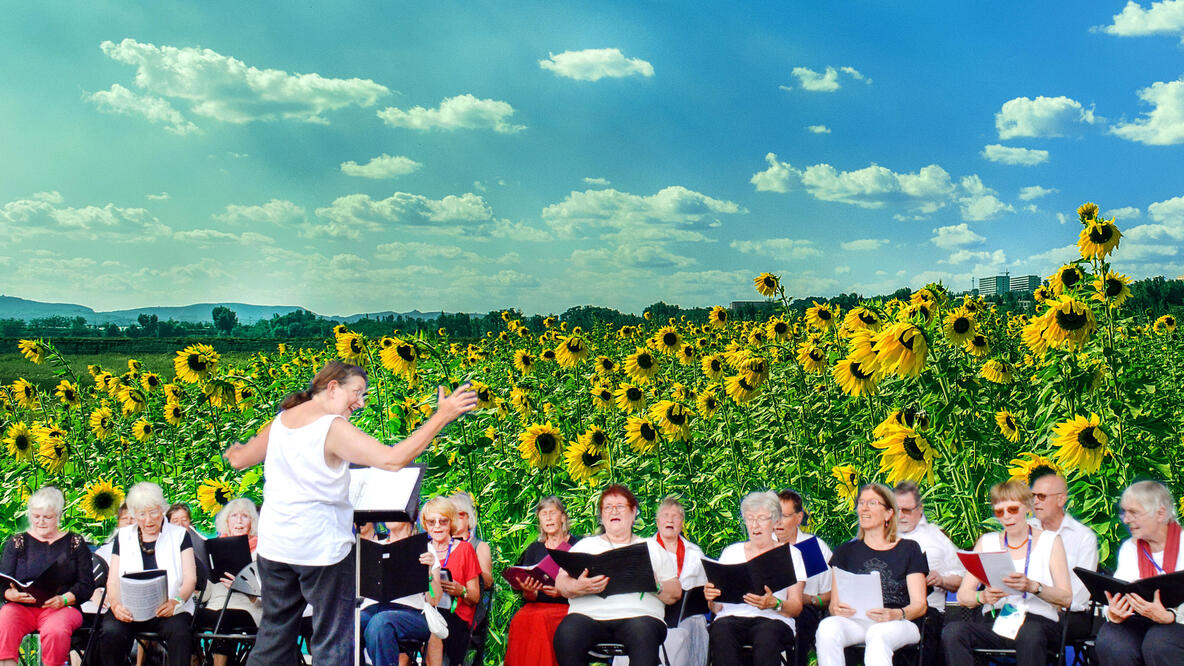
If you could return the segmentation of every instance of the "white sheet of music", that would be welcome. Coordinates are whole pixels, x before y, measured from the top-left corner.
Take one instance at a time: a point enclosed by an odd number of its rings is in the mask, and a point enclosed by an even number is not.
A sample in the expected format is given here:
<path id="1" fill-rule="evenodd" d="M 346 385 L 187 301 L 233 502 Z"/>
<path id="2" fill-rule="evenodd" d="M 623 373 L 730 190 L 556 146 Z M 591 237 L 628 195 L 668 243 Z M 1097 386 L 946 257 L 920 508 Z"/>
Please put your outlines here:
<path id="1" fill-rule="evenodd" d="M 167 597 L 168 586 L 166 573 L 162 570 L 154 570 L 143 574 L 159 574 L 148 577 L 133 578 L 126 575 L 120 578 L 120 592 L 121 602 L 132 615 L 135 621 L 143 621 L 155 618 L 157 610 Z"/>
<path id="2" fill-rule="evenodd" d="M 855 574 L 834 566 L 835 584 L 841 602 L 854 608 L 856 612 L 852 619 L 863 622 L 869 622 L 873 621 L 867 616 L 867 610 L 884 608 L 883 594 L 879 570 L 865 574 Z"/>
<path id="3" fill-rule="evenodd" d="M 350 469 L 350 479 L 349 500 L 355 511 L 386 511 L 406 508 L 411 500 L 411 494 L 422 473 L 422 469 L 417 467 L 408 467 L 392 472 L 371 467 Z"/>

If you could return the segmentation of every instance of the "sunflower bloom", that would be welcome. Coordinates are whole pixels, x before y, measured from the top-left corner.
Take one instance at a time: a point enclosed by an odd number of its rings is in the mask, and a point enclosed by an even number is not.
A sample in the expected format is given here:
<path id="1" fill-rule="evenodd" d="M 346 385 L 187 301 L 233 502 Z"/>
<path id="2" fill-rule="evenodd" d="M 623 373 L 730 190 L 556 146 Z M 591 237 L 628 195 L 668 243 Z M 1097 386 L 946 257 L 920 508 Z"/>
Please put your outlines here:
<path id="1" fill-rule="evenodd" d="M 1014 380 L 1014 367 L 1009 362 L 997 359 L 991 359 L 985 363 L 981 371 L 982 376 L 989 381 L 998 384 L 1011 384 Z"/>
<path id="2" fill-rule="evenodd" d="M 1100 277 L 1095 280 L 1093 284 L 1095 291 L 1093 299 L 1107 303 L 1110 307 L 1116 307 L 1121 305 L 1132 295 L 1128 286 L 1132 281 L 1130 277 L 1109 271 L 1104 278 Z"/>
<path id="3" fill-rule="evenodd" d="M 135 438 L 142 442 L 149 440 L 154 435 L 155 431 L 153 424 L 143 417 L 133 424 L 132 429 L 132 433 Z"/>
<path id="4" fill-rule="evenodd" d="M 836 486 L 836 492 L 840 498 L 846 500 L 849 509 L 854 508 L 855 497 L 858 492 L 860 478 L 858 470 L 854 466 L 848 465 L 834 466 L 832 469 L 832 476 L 839 482 Z"/>
<path id="5" fill-rule="evenodd" d="M 716 393 L 717 385 L 713 384 L 699 393 L 696 399 L 696 405 L 701 416 L 705 419 L 711 420 L 718 411 L 720 404 Z"/>
<path id="6" fill-rule="evenodd" d="M 649 414 L 651 421 L 657 423 L 665 436 L 673 441 L 684 441 L 690 437 L 690 425 L 691 415 L 689 410 L 680 403 L 669 400 L 663 400 L 655 404 L 650 410 Z"/>
<path id="7" fill-rule="evenodd" d="M 846 329 L 852 331 L 868 329 L 874 332 L 879 331 L 883 325 L 883 321 L 877 313 L 865 306 L 861 306 L 851 309 L 844 318 L 843 325 Z"/>
<path id="8" fill-rule="evenodd" d="M 24 339 L 19 341 L 18 346 L 19 350 L 24 357 L 31 362 L 39 365 L 44 363 L 48 350 L 43 341 L 37 340 Z"/>
<path id="9" fill-rule="evenodd" d="M 724 366 L 723 359 L 718 355 L 710 355 L 704 357 L 701 361 L 701 368 L 704 374 L 709 379 L 714 380 L 718 380 L 724 375 Z"/>
<path id="10" fill-rule="evenodd" d="M 817 346 L 812 342 L 804 342 L 798 345 L 797 352 L 797 360 L 802 367 L 807 373 L 818 374 L 825 373 L 827 366 L 827 356 L 824 351 Z"/>
<path id="11" fill-rule="evenodd" d="M 355 332 L 347 331 L 344 333 L 336 336 L 335 347 L 339 358 L 352 363 L 360 362 L 366 356 L 366 349 L 364 341 L 361 335 Z"/>
<path id="12" fill-rule="evenodd" d="M 50 473 L 57 473 L 63 468 L 68 459 L 69 449 L 66 439 L 66 432 L 59 427 L 53 424 L 46 426 L 39 426 L 34 428 L 35 433 L 38 444 L 37 457 L 41 465 Z"/>
<path id="13" fill-rule="evenodd" d="M 933 463 L 938 454 L 925 437 L 910 428 L 893 428 L 886 436 L 871 443 L 874 448 L 881 450 L 881 462 L 879 471 L 887 474 L 888 484 L 893 485 L 904 480 L 917 482 L 923 479 L 933 483 Z"/>
<path id="14" fill-rule="evenodd" d="M 597 384 L 591 389 L 590 393 L 593 398 L 594 407 L 599 410 L 606 411 L 612 407 L 614 398 L 612 391 L 604 386 Z"/>
<path id="15" fill-rule="evenodd" d="M 779 342 L 788 338 L 792 332 L 790 324 L 783 319 L 777 318 L 767 322 L 764 329 L 766 336 L 771 340 Z"/>
<path id="16" fill-rule="evenodd" d="M 981 358 L 989 354 L 991 349 L 989 340 L 984 335 L 976 333 L 967 340 L 964 346 L 964 350 L 971 355 Z"/>
<path id="17" fill-rule="evenodd" d="M 824 332 L 831 329 L 835 324 L 837 313 L 837 307 L 833 309 L 829 304 L 821 304 L 813 300 L 813 306 L 806 310 L 805 317 L 807 324 L 813 328 L 817 329 Z"/>
<path id="18" fill-rule="evenodd" d="M 55 390 L 55 394 L 64 406 L 70 409 L 78 409 L 81 405 L 81 398 L 77 386 L 73 384 L 68 380 L 63 380 L 60 381 Z"/>
<path id="19" fill-rule="evenodd" d="M 708 316 L 708 324 L 714 328 L 722 328 L 726 326 L 729 316 L 727 310 L 721 306 L 718 305 L 713 307 Z"/>
<path id="20" fill-rule="evenodd" d="M 1065 343 L 1071 349 L 1081 347 L 1098 328 L 1093 311 L 1086 303 L 1068 296 L 1062 296 L 1057 299 L 1048 302 L 1049 309 L 1043 316 L 1046 321 L 1044 336 L 1048 339 L 1051 346 L 1058 347 Z"/>
<path id="21" fill-rule="evenodd" d="M 831 372 L 836 382 L 845 394 L 853 397 L 875 394 L 878 382 L 878 373 L 862 362 L 849 357 L 838 362 Z"/>
<path id="22" fill-rule="evenodd" d="M 1076 211 L 1079 217 L 1080 222 L 1084 225 L 1096 219 L 1099 211 L 1099 208 L 1097 204 L 1092 202 L 1088 202 L 1081 205 Z"/>
<path id="23" fill-rule="evenodd" d="M 533 398 L 530 395 L 528 390 L 520 387 L 515 387 L 511 392 L 511 404 L 520 417 L 525 420 L 531 417 L 536 410 Z"/>
<path id="24" fill-rule="evenodd" d="M 140 383 L 146 393 L 151 393 L 158 389 L 160 389 L 164 384 L 159 375 L 155 373 L 144 373 L 140 379 Z"/>
<path id="25" fill-rule="evenodd" d="M 674 326 L 664 326 L 653 337 L 651 341 L 653 348 L 662 353 L 669 355 L 677 353 L 682 348 L 682 337 Z"/>
<path id="26" fill-rule="evenodd" d="M 593 485 L 597 484 L 601 475 L 608 469 L 608 463 L 603 448 L 592 443 L 590 438 L 584 436 L 593 431 L 591 429 L 578 438 L 577 442 L 568 447 L 564 454 L 567 470 L 573 481 Z M 602 441 L 608 441 L 603 431 L 595 427 L 602 437 Z"/>
<path id="27" fill-rule="evenodd" d="M 624 366 L 626 372 L 631 378 L 640 383 L 647 383 L 658 371 L 659 367 L 657 359 L 652 352 L 643 347 L 637 347 L 635 352 L 626 358 Z"/>
<path id="28" fill-rule="evenodd" d="M 110 407 L 106 405 L 102 405 L 91 413 L 89 417 L 89 425 L 96 438 L 103 440 L 111 435 L 115 426 L 114 415 Z"/>
<path id="29" fill-rule="evenodd" d="M 645 409 L 646 398 L 643 390 L 636 386 L 628 383 L 621 383 L 613 394 L 615 403 L 619 409 L 629 414 Z"/>
<path id="30" fill-rule="evenodd" d="M 166 402 L 164 409 L 164 417 L 167 423 L 174 426 L 180 425 L 184 417 L 183 409 L 179 403 L 174 402 Z"/>
<path id="31" fill-rule="evenodd" d="M 183 394 L 183 390 L 179 385 L 172 383 L 163 385 L 164 393 L 167 401 L 180 402 Z"/>
<path id="32" fill-rule="evenodd" d="M 1010 480 L 1018 480 L 1030 485 L 1038 477 L 1051 473 L 1064 476 L 1065 472 L 1056 462 L 1044 456 L 1029 452 L 1025 452 L 1008 463 L 1013 466 L 1008 469 Z"/>
<path id="33" fill-rule="evenodd" d="M 594 367 L 597 374 L 604 376 L 609 376 L 618 368 L 615 362 L 607 356 L 601 355 L 594 360 Z"/>
<path id="34" fill-rule="evenodd" d="M 181 381 L 187 383 L 195 383 L 205 378 L 215 370 L 220 360 L 220 356 L 211 346 L 204 344 L 193 344 L 176 353 L 174 360 L 174 368 L 177 378 Z"/>
<path id="35" fill-rule="evenodd" d="M 234 499 L 234 489 L 224 481 L 212 479 L 207 479 L 198 486 L 197 497 L 199 505 L 206 514 L 215 515 L 227 504 Z"/>
<path id="36" fill-rule="evenodd" d="M 1163 315 L 1154 321 L 1153 330 L 1157 333 L 1172 333 L 1176 329 L 1177 323 L 1176 318 L 1171 315 Z"/>
<path id="37" fill-rule="evenodd" d="M 33 431 L 25 423 L 15 422 L 7 430 L 3 441 L 9 454 L 17 460 L 31 460 L 34 450 L 35 439 Z"/>
<path id="38" fill-rule="evenodd" d="M 476 381 L 471 381 L 470 390 L 474 391 L 477 396 L 477 409 L 483 409 L 492 408 L 496 406 L 496 399 L 488 385 L 482 382 Z"/>
<path id="39" fill-rule="evenodd" d="M 1065 264 L 1049 277 L 1050 287 L 1054 295 L 1060 296 L 1067 290 L 1073 289 L 1085 280 L 1085 275 L 1081 268 L 1074 264 Z"/>
<path id="40" fill-rule="evenodd" d="M 930 424 L 929 418 L 926 412 L 915 407 L 907 407 L 903 409 L 895 410 L 873 430 L 873 436 L 877 439 L 885 438 L 894 428 L 905 428 L 920 431 L 927 430 Z"/>
<path id="41" fill-rule="evenodd" d="M 514 354 L 513 363 L 514 367 L 524 374 L 530 374 L 534 366 L 536 360 L 534 355 L 527 351 L 523 350 L 516 350 Z"/>
<path id="42" fill-rule="evenodd" d="M 1018 443 L 1020 436 L 1018 424 L 1013 414 L 1005 410 L 1001 410 L 995 414 L 995 421 L 1002 435 L 1009 441 L 1013 443 Z"/>
<path id="43" fill-rule="evenodd" d="M 128 416 L 140 413 L 146 408 L 147 400 L 143 392 L 136 388 L 123 387 L 118 394 L 121 406 L 121 410 L 124 416 Z"/>
<path id="44" fill-rule="evenodd" d="M 1100 260 L 1112 252 L 1119 244 L 1122 234 L 1114 224 L 1114 220 L 1097 219 L 1086 225 L 1079 235 L 1078 246 L 1083 258 Z"/>
<path id="45" fill-rule="evenodd" d="M 944 324 L 943 329 L 947 338 L 956 345 L 962 345 L 974 337 L 976 325 L 973 316 L 960 308 L 950 313 L 946 318 Z"/>
<path id="46" fill-rule="evenodd" d="M 1089 418 L 1078 416 L 1054 426 L 1054 431 L 1057 435 L 1053 442 L 1059 449 L 1054 456 L 1059 463 L 1068 469 L 1076 469 L 1085 474 L 1092 474 L 1098 470 L 1107 451 L 1108 435 L 1100 426 L 1100 417 L 1092 412 Z"/>
<path id="47" fill-rule="evenodd" d="M 415 377 L 419 356 L 415 345 L 397 338 L 395 344 L 381 350 L 379 355 L 382 365 L 392 372 L 403 377 L 409 381 Z"/>
<path id="48" fill-rule="evenodd" d="M 657 447 L 658 431 L 650 420 L 640 417 L 631 417 L 627 420 L 626 431 L 627 440 L 634 452 L 641 454 L 652 452 Z"/>
<path id="49" fill-rule="evenodd" d="M 780 284 L 779 277 L 770 273 L 764 272 L 754 278 L 754 285 L 759 294 L 768 298 L 773 298 L 777 296 L 780 290 Z"/>
<path id="50" fill-rule="evenodd" d="M 561 455 L 564 441 L 562 434 L 548 421 L 544 424 L 535 424 L 530 426 L 522 432 L 519 438 L 519 449 L 521 456 L 533 466 L 539 468 L 544 468 L 554 466 Z"/>
<path id="51" fill-rule="evenodd" d="M 564 368 L 571 368 L 584 361 L 589 357 L 589 350 L 587 345 L 581 337 L 573 336 L 561 338 L 560 344 L 554 349 L 559 365 Z"/>
<path id="52" fill-rule="evenodd" d="M 922 330 L 915 325 L 907 322 L 896 323 L 877 334 L 874 339 L 873 349 L 882 370 L 904 377 L 917 377 L 924 366 L 928 350 L 928 343 Z"/>
<path id="53" fill-rule="evenodd" d="M 80 504 L 80 508 L 87 517 L 93 520 L 103 521 L 116 516 L 124 498 L 123 490 L 109 481 L 101 479 L 87 486 Z"/>
<path id="54" fill-rule="evenodd" d="M 16 399 L 18 405 L 26 409 L 34 410 L 38 409 L 37 390 L 30 382 L 22 378 L 18 378 L 11 386 L 12 393 Z"/>
<path id="55" fill-rule="evenodd" d="M 759 386 L 754 385 L 748 378 L 746 374 L 739 375 L 728 377 L 724 380 L 724 391 L 732 400 L 738 404 L 742 404 L 748 402 L 754 398 L 759 390 Z"/>

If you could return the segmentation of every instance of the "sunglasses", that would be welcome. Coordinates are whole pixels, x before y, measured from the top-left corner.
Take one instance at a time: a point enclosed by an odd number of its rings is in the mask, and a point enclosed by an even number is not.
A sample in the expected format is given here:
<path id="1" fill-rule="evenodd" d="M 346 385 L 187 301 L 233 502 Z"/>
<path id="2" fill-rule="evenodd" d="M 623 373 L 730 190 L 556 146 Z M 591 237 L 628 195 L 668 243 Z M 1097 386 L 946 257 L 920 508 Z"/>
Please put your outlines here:
<path id="1" fill-rule="evenodd" d="M 1022 507 L 1014 505 L 1011 505 L 1004 508 L 994 508 L 994 514 L 996 518 L 1001 518 L 1006 514 L 1007 515 L 1014 516 L 1020 513 Z"/>

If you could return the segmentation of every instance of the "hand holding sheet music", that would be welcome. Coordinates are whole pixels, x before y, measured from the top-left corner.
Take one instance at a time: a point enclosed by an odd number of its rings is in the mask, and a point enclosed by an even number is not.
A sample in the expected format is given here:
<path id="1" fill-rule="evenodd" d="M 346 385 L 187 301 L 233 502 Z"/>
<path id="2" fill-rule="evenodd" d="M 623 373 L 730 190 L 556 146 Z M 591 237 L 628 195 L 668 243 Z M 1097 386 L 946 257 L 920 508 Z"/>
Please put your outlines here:
<path id="1" fill-rule="evenodd" d="M 64 555 L 45 567 L 41 572 L 27 580 L 22 581 L 6 574 L 0 573 L 0 585 L 7 582 L 21 594 L 12 600 L 20 603 L 40 605 L 50 598 L 56 595 L 57 591 L 61 586 L 66 560 Z"/>
<path id="2" fill-rule="evenodd" d="M 855 610 L 852 619 L 868 623 L 875 621 L 867 615 L 869 610 L 880 609 L 884 608 L 883 593 L 879 571 L 873 571 L 867 574 L 856 574 L 837 567 L 833 568 L 835 578 L 835 585 L 840 602 Z"/>
<path id="3" fill-rule="evenodd" d="M 168 597 L 167 573 L 163 570 L 158 569 L 141 572 L 125 574 L 120 579 L 120 594 L 122 606 L 130 614 L 134 621 L 145 621 L 156 617 L 161 605 L 165 602 Z"/>
<path id="4" fill-rule="evenodd" d="M 745 562 L 734 564 L 722 564 L 718 561 L 707 558 L 702 559 L 703 567 L 709 582 L 721 592 L 714 600 L 723 603 L 747 603 L 746 595 L 757 597 L 767 595 L 766 589 L 775 592 L 791 586 L 797 582 L 794 564 L 787 544 L 783 544 Z"/>
<path id="5" fill-rule="evenodd" d="M 1004 579 L 1017 572 L 1012 558 L 1008 553 L 998 552 L 984 552 L 980 553 L 960 551 L 957 554 L 967 571 L 981 582 L 990 587 L 1004 591 L 1021 593 L 1025 590 L 1015 588 L 1006 584 Z"/>
<path id="6" fill-rule="evenodd" d="M 638 543 L 613 549 L 598 554 L 582 553 L 548 549 L 549 556 L 570 576 L 575 579 L 579 590 L 584 593 L 605 596 L 628 593 L 655 592 L 657 586 L 648 546 L 644 543 Z"/>
<path id="7" fill-rule="evenodd" d="M 1074 571 L 1090 593 L 1092 599 L 1102 604 L 1110 603 L 1105 593 L 1112 595 L 1137 595 L 1145 601 L 1152 601 L 1157 591 L 1160 595 L 1161 604 L 1167 608 L 1174 608 L 1184 603 L 1184 571 L 1153 576 L 1130 582 L 1104 575 L 1078 566 Z"/>

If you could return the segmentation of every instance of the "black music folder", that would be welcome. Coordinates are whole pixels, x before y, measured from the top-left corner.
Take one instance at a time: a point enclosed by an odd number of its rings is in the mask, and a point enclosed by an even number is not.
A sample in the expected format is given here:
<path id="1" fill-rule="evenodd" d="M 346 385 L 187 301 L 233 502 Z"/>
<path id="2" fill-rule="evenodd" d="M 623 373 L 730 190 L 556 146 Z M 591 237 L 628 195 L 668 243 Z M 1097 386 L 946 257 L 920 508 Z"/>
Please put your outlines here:
<path id="1" fill-rule="evenodd" d="M 683 590 L 681 601 L 677 603 L 666 606 L 665 615 L 665 620 L 668 628 L 675 628 L 686 618 L 708 613 L 709 609 L 704 594 L 703 585 L 689 589 Z"/>
<path id="2" fill-rule="evenodd" d="M 548 553 L 555 562 L 573 578 L 578 578 L 586 568 L 590 577 L 605 575 L 609 579 L 606 588 L 599 596 L 604 597 L 617 594 L 645 592 L 657 592 L 657 587 L 647 544 L 641 542 L 624 547 L 612 549 L 599 554 L 594 554 L 548 549 Z"/>
<path id="3" fill-rule="evenodd" d="M 1148 601 L 1153 599 L 1155 591 L 1160 591 L 1162 604 L 1167 608 L 1174 608 L 1184 603 L 1184 571 L 1169 573 L 1146 578 L 1131 582 L 1124 581 L 1077 566 L 1074 571 L 1089 591 L 1093 599 L 1101 604 L 1109 604 L 1104 593 L 1108 591 L 1112 594 L 1136 594 Z"/>
<path id="4" fill-rule="evenodd" d="M 213 538 L 205 541 L 205 548 L 210 559 L 209 578 L 210 582 L 220 582 L 224 576 L 235 578 L 242 570 L 252 562 L 249 544 L 249 537 L 245 535 L 238 536 Z"/>
<path id="5" fill-rule="evenodd" d="M 15 585 L 20 592 L 27 593 L 33 596 L 38 606 L 50 598 L 56 595 L 63 582 L 66 566 L 66 555 L 62 555 L 56 560 L 50 563 L 36 575 L 29 579 L 23 581 L 7 574 L 0 573 L 0 578 L 8 581 Z"/>
<path id="6" fill-rule="evenodd" d="M 743 603 L 743 596 L 748 593 L 764 595 L 766 586 L 775 592 L 797 583 L 795 568 L 789 549 L 790 544 L 783 544 L 743 563 L 733 564 L 722 564 L 717 561 L 706 558 L 701 559 L 708 579 L 714 586 L 720 589 L 721 594 L 716 601 L 723 603 Z"/>
<path id="7" fill-rule="evenodd" d="M 426 552 L 430 536 L 426 533 L 420 533 L 394 542 L 382 544 L 366 539 L 360 539 L 360 583 L 359 592 L 361 596 L 381 602 L 391 601 L 409 595 L 428 591 L 429 567 L 418 560 Z"/>

